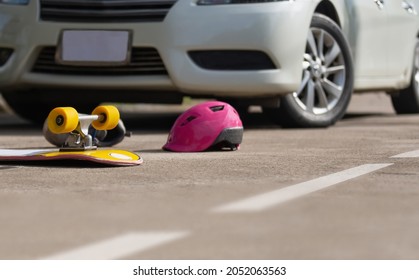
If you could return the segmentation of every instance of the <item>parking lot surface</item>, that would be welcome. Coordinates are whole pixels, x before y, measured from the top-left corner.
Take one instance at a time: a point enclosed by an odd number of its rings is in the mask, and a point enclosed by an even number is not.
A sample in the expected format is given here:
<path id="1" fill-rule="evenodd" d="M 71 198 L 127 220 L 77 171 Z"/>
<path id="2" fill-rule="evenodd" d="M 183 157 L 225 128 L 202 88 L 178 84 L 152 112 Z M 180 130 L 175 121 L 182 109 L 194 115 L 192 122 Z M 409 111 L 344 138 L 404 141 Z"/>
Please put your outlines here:
<path id="1" fill-rule="evenodd" d="M 396 116 L 385 94 L 370 94 L 362 96 L 354 96 L 346 117 L 329 129 L 283 129 L 273 124 L 256 110 L 243 118 L 245 125 L 244 139 L 239 151 L 229 152 L 174 153 L 161 150 L 173 122 L 184 107 L 121 105 L 122 117 L 133 136 L 124 140 L 117 148 L 139 152 L 145 161 L 143 165 L 134 167 L 108 168 L 77 163 L 51 164 L 0 163 L 0 259 L 419 259 L 419 184 L 419 115 Z M 42 136 L 41 128 L 28 123 L 5 111 L 0 114 L 0 148 L 32 148 L 50 146 Z"/>

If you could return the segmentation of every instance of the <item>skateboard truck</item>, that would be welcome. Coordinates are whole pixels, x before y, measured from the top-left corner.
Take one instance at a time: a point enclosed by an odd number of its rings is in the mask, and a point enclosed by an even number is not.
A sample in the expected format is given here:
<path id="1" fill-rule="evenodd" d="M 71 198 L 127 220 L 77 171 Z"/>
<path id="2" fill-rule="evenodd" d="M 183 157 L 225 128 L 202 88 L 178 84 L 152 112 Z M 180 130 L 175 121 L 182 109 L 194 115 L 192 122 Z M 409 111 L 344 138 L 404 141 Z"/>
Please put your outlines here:
<path id="1" fill-rule="evenodd" d="M 93 111 L 91 115 L 79 114 L 73 107 L 57 107 L 51 111 L 47 119 L 48 127 L 51 132 L 57 134 L 69 134 L 64 144 L 60 149 L 60 151 L 78 151 L 93 150 L 97 149 L 97 146 L 93 144 L 93 137 L 88 131 L 91 124 L 95 130 L 110 130 L 116 127 L 119 121 L 120 115 L 118 109 L 114 106 L 98 106 Z"/>
<path id="2" fill-rule="evenodd" d="M 76 128 L 76 129 L 69 133 L 64 145 L 60 150 L 92 150 L 97 149 L 97 146 L 93 145 L 93 137 L 88 132 L 90 124 L 94 119 L 89 115 L 79 115 L 79 123 Z"/>

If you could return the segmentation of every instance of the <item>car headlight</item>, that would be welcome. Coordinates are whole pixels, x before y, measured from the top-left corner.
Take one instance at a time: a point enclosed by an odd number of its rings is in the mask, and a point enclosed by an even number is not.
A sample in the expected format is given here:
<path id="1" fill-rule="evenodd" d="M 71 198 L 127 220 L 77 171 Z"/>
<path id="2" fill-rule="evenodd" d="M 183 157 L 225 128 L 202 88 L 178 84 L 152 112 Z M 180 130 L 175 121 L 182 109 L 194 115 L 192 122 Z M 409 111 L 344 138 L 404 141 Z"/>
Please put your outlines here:
<path id="1" fill-rule="evenodd" d="M 4 4 L 19 5 L 26 5 L 28 4 L 30 0 L 0 0 L 0 4 Z"/>
<path id="2" fill-rule="evenodd" d="M 197 5 L 216 5 L 235 4 L 247 4 L 266 3 L 276 2 L 287 1 L 294 1 L 292 0 L 198 0 L 197 3 Z"/>

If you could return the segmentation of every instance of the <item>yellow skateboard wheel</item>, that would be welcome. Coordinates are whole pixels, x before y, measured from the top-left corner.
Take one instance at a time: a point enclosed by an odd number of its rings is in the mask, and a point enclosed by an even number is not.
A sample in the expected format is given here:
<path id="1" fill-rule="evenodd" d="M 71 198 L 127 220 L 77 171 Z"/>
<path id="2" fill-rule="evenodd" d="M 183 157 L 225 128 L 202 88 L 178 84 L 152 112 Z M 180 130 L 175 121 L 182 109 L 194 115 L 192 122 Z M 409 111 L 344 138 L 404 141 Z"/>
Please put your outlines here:
<path id="1" fill-rule="evenodd" d="M 79 122 L 78 113 L 74 108 L 70 107 L 57 107 L 51 111 L 47 119 L 48 127 L 51 132 L 56 134 L 60 134 L 67 133 L 71 132 L 77 128 Z"/>
<path id="2" fill-rule="evenodd" d="M 115 106 L 109 105 L 104 106 L 103 104 L 103 106 L 99 106 L 94 109 L 92 113 L 92 115 L 98 115 L 99 119 L 92 122 L 92 125 L 95 129 L 100 130 L 109 130 L 113 129 L 117 126 L 120 119 L 120 115 L 119 111 Z"/>

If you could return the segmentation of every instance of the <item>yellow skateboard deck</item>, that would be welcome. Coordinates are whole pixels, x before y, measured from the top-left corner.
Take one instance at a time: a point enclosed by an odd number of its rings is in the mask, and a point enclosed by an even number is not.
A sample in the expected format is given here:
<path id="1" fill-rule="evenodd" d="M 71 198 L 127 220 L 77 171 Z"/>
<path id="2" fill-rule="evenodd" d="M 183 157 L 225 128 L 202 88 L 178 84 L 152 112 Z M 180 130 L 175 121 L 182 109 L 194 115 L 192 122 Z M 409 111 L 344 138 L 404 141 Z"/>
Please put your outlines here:
<path id="1" fill-rule="evenodd" d="M 144 162 L 139 154 L 123 150 L 111 149 L 101 149 L 81 151 L 61 151 L 57 148 L 46 148 L 44 149 L 0 149 L 0 162 L 7 162 L 14 161 L 12 162 L 29 161 L 59 161 L 63 160 L 84 161 L 96 163 L 109 166 L 128 166 L 139 165 Z"/>
<path id="2" fill-rule="evenodd" d="M 99 106 L 94 109 L 91 115 L 79 114 L 73 107 L 58 107 L 52 110 L 47 118 L 48 128 L 53 134 L 66 134 L 66 139 L 61 148 L 27 149 L 0 149 L 0 162 L 43 161 L 60 161 L 67 160 L 91 162 L 109 166 L 130 166 L 142 164 L 143 160 L 139 154 L 123 150 L 111 149 L 98 149 L 93 143 L 93 137 L 89 133 L 89 126 L 91 125 L 97 130 L 110 130 L 115 128 L 119 124 L 120 116 L 118 109 L 114 106 L 109 105 L 107 106 Z"/>

